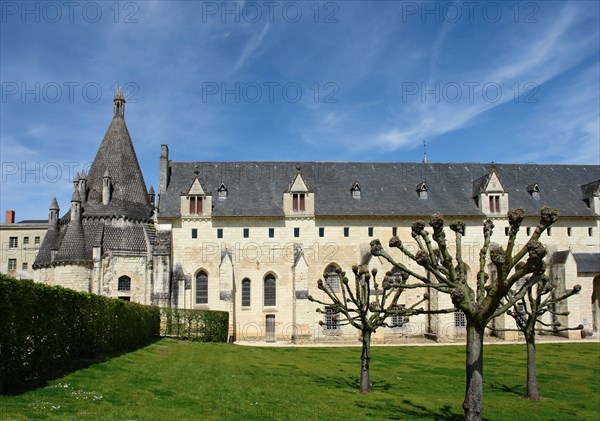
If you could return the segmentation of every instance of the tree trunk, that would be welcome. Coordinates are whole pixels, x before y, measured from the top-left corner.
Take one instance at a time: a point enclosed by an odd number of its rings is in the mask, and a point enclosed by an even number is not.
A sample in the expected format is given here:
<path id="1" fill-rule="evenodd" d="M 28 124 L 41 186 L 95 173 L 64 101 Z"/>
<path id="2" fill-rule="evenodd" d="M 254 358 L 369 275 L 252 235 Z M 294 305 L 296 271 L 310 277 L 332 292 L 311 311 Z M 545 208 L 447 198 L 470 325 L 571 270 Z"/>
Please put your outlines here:
<path id="1" fill-rule="evenodd" d="M 539 400 L 539 397 L 537 385 L 536 364 L 535 334 L 531 335 L 526 335 L 527 351 L 527 391 L 526 398 L 533 400 Z"/>
<path id="2" fill-rule="evenodd" d="M 469 421 L 482 420 L 482 414 L 483 378 L 483 340 L 485 325 L 481 326 L 474 326 L 469 324 L 467 327 L 467 338 L 466 367 L 467 381 L 466 386 L 465 399 L 462 406 L 465 414 L 465 420 Z"/>
<path id="3" fill-rule="evenodd" d="M 363 332 L 362 337 L 362 343 L 361 366 L 361 370 L 360 393 L 368 393 L 370 389 L 369 369 L 370 359 L 370 350 L 371 332 Z"/>

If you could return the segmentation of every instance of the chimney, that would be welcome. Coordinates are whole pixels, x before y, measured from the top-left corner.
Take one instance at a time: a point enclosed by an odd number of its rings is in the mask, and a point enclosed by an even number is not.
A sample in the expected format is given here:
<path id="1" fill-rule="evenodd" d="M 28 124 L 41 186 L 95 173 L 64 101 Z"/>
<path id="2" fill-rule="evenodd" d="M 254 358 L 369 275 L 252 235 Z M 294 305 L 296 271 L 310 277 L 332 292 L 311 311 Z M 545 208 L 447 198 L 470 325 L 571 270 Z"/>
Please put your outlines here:
<path id="1" fill-rule="evenodd" d="M 167 187 L 169 183 L 169 150 L 167 144 L 161 145 L 160 163 L 159 178 L 160 178 L 159 183 L 159 196 L 166 191 Z"/>
<path id="2" fill-rule="evenodd" d="M 6 210 L 5 217 L 5 223 L 7 224 L 11 224 L 15 223 L 15 211 L 13 210 Z"/>

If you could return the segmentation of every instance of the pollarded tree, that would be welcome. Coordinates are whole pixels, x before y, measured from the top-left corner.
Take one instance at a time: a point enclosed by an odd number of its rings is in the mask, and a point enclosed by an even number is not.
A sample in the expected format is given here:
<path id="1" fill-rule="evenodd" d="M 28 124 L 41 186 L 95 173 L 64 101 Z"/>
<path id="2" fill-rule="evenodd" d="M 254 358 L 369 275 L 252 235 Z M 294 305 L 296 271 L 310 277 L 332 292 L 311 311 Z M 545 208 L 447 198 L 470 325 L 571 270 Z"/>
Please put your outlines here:
<path id="1" fill-rule="evenodd" d="M 563 312 L 557 311 L 557 304 L 573 295 L 578 294 L 581 289 L 581 285 L 575 285 L 573 289 L 567 290 L 560 294 L 556 294 L 556 283 L 549 277 L 545 275 L 540 278 L 536 284 L 527 289 L 526 294 L 518 301 L 513 304 L 513 308 L 506 312 L 515 319 L 517 329 L 493 329 L 497 331 L 519 331 L 524 334 L 527 346 L 527 374 L 526 379 L 527 390 L 526 397 L 532 400 L 539 400 L 536 371 L 536 332 L 551 332 L 556 333 L 571 330 L 581 330 L 585 326 L 581 325 L 574 328 L 564 327 L 557 320 L 556 316 L 568 316 L 570 312 Z M 545 322 L 542 318 L 547 313 L 551 315 L 551 322 Z M 526 281 L 514 294 L 519 294 L 521 290 L 527 283 Z M 507 300 L 512 297 L 513 293 L 509 292 Z"/>
<path id="2" fill-rule="evenodd" d="M 557 220 L 558 211 L 544 206 L 541 211 L 541 215 L 539 223 L 529 240 L 520 250 L 514 252 L 516 237 L 524 217 L 524 211 L 520 209 L 513 210 L 508 213 L 510 228 L 506 251 L 500 245 L 490 242 L 494 226 L 490 219 L 485 220 L 483 230 L 483 244 L 479 253 L 479 268 L 475 290 L 467 284 L 466 268 L 462 258 L 462 237 L 465 232 L 465 224 L 460 221 L 453 222 L 449 227 L 455 234 L 456 251 L 454 258 L 450 253 L 446 239 L 443 216 L 436 214 L 432 216 L 429 222 L 434 234 L 429 234 L 423 221 L 417 221 L 412 224 L 412 237 L 417 241 L 418 251 L 414 254 L 404 246 L 398 237 L 392 237 L 388 246 L 397 248 L 405 255 L 429 272 L 430 277 L 419 274 L 392 258 L 383 248 L 378 239 L 371 242 L 371 255 L 382 256 L 403 273 L 414 277 L 430 287 L 440 292 L 449 294 L 455 307 L 463 311 L 467 321 L 466 367 L 466 390 L 463 405 L 466 420 L 480 420 L 482 416 L 483 374 L 483 339 L 486 326 L 492 318 L 507 311 L 524 296 L 529 287 L 540 281 L 544 275 L 545 267 L 544 258 L 547 252 L 546 248 L 538 241 L 542 233 Z M 530 276 L 520 291 L 509 296 L 512 287 L 517 280 Z M 489 277 L 488 258 L 495 269 L 497 276 Z M 527 260 L 517 270 L 516 266 L 527 256 Z"/>
<path id="3" fill-rule="evenodd" d="M 380 327 L 389 326 L 385 320 L 390 316 L 409 316 L 419 314 L 424 311 L 416 307 L 429 297 L 425 293 L 423 298 L 409 307 L 398 307 L 398 301 L 403 291 L 408 288 L 422 287 L 422 285 L 406 285 L 406 273 L 398 276 L 388 271 L 380 286 L 376 280 L 377 270 L 373 269 L 370 274 L 366 264 L 352 267 L 355 276 L 354 291 L 350 285 L 349 281 L 344 272 L 338 269 L 337 274 L 341 280 L 341 296 L 336 293 L 327 279 L 333 275 L 325 271 L 324 280 L 318 279 L 318 288 L 326 293 L 330 300 L 329 302 L 318 300 L 312 296 L 308 296 L 309 300 L 333 309 L 335 313 L 340 313 L 342 317 L 338 325 L 350 325 L 357 329 L 361 332 L 362 349 L 361 358 L 361 369 L 360 392 L 368 393 L 370 386 L 369 370 L 371 356 L 370 347 L 372 334 Z M 324 312 L 320 308 L 317 312 Z M 371 278 L 373 289 L 371 291 Z M 322 326 L 323 321 L 319 321 Z"/>

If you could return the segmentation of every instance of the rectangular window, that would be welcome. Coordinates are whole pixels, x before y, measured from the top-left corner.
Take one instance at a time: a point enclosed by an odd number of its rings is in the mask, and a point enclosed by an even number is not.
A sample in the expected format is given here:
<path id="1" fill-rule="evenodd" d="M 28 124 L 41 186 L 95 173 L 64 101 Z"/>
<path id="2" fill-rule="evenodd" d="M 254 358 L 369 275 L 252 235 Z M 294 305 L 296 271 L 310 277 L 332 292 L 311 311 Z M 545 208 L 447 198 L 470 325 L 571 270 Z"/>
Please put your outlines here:
<path id="1" fill-rule="evenodd" d="M 500 213 L 500 196 L 498 195 L 490 195 L 489 198 L 489 205 L 490 213 Z"/>
<path id="2" fill-rule="evenodd" d="M 292 205 L 294 213 L 295 212 L 304 212 L 305 210 L 305 194 L 303 193 L 296 193 L 292 194 L 292 196 L 293 201 Z"/>
<path id="3" fill-rule="evenodd" d="M 245 238 L 249 238 L 249 228 L 244 228 L 243 231 L 243 237 Z"/>
<path id="4" fill-rule="evenodd" d="M 547 230 L 547 235 L 549 236 L 553 235 L 551 233 L 551 227 L 548 227 Z"/>
<path id="5" fill-rule="evenodd" d="M 192 215 L 202 215 L 203 213 L 203 205 L 204 197 L 198 196 L 190 196 L 189 199 L 189 214 Z"/>
<path id="6" fill-rule="evenodd" d="M 463 311 L 462 310 L 458 310 L 458 311 L 454 313 L 454 326 L 462 328 L 466 327 L 466 317 Z"/>
<path id="7" fill-rule="evenodd" d="M 320 227 L 319 230 L 319 237 L 324 237 L 325 233 L 325 229 L 324 227 Z"/>
<path id="8" fill-rule="evenodd" d="M 131 300 L 132 299 L 128 296 L 119 296 L 118 299 L 125 301 L 126 301 L 130 302 Z"/>
<path id="9" fill-rule="evenodd" d="M 526 227 L 526 232 L 527 236 L 530 236 L 531 234 L 531 227 Z"/>
<path id="10" fill-rule="evenodd" d="M 39 245 L 40 243 L 40 237 L 38 236 L 36 236 L 34 240 L 34 244 Z"/>
<path id="11" fill-rule="evenodd" d="M 18 247 L 18 237 L 9 237 L 9 248 L 13 249 Z"/>
<path id="12" fill-rule="evenodd" d="M 131 278 L 125 275 L 118 278 L 118 291 L 130 291 L 131 289 Z"/>
<path id="13" fill-rule="evenodd" d="M 368 227 L 368 236 L 371 237 L 373 236 L 373 231 L 374 231 L 373 227 Z"/>
<path id="14" fill-rule="evenodd" d="M 390 325 L 393 327 L 402 327 L 404 324 L 408 322 L 408 318 L 401 314 L 392 314 L 391 317 L 391 321 Z M 393 311 L 400 311 L 406 306 L 402 305 L 395 305 L 390 309 Z"/>
<path id="15" fill-rule="evenodd" d="M 24 262 L 23 264 L 22 262 L 22 270 L 28 270 L 28 263 Z"/>
<path id="16" fill-rule="evenodd" d="M 572 229 L 571 227 L 567 227 L 567 234 L 569 237 L 572 236 Z"/>
<path id="17" fill-rule="evenodd" d="M 273 228 L 269 228 L 268 233 L 269 238 L 274 238 L 275 234 L 275 229 Z"/>
<path id="18" fill-rule="evenodd" d="M 344 227 L 344 237 L 348 237 L 349 235 L 349 227 Z"/>
<path id="19" fill-rule="evenodd" d="M 217 238 L 222 239 L 223 237 L 223 230 L 222 228 L 218 228 L 217 231 Z"/>
<path id="20" fill-rule="evenodd" d="M 16 270 L 16 268 L 17 264 L 16 259 L 8 259 L 8 270 Z"/>
<path id="21" fill-rule="evenodd" d="M 509 236 L 509 227 L 505 227 L 505 236 Z"/>
<path id="22" fill-rule="evenodd" d="M 24 237 L 23 240 L 23 244 L 29 244 L 29 237 Z"/>
<path id="23" fill-rule="evenodd" d="M 331 307 L 326 307 L 324 327 L 326 331 L 337 331 L 339 328 L 339 312 L 335 308 Z"/>
<path id="24" fill-rule="evenodd" d="M 588 229 L 588 236 L 591 237 L 593 236 L 593 229 L 594 228 L 590 227 Z"/>
<path id="25" fill-rule="evenodd" d="M 392 236 L 397 236 L 397 227 L 393 227 L 392 230 Z"/>
<path id="26" fill-rule="evenodd" d="M 295 229 L 294 227 L 294 237 L 296 237 L 296 238 L 300 237 L 300 228 L 296 227 Z"/>
<path id="27" fill-rule="evenodd" d="M 198 235 L 197 228 L 196 230 L 195 228 L 191 230 L 191 237 L 192 239 L 196 239 Z"/>

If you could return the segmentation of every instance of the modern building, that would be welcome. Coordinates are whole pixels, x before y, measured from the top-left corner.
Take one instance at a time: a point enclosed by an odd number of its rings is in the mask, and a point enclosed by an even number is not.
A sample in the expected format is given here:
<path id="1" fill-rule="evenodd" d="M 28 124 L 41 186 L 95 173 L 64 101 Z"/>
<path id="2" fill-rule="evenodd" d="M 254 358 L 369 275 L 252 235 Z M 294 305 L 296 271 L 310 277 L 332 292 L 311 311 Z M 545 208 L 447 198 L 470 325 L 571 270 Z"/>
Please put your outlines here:
<path id="1" fill-rule="evenodd" d="M 549 249 L 548 271 L 562 291 L 581 283 L 581 294 L 560 305 L 571 314 L 562 322 L 598 331 L 600 276 L 600 165 L 562 165 L 445 163 L 255 162 L 170 161 L 168 145 L 161 146 L 158 198 L 155 208 L 153 189 L 147 190 L 124 119 L 125 98 L 119 92 L 114 100 L 114 116 L 88 175 L 78 175 L 69 209 L 60 218 L 57 202 L 51 202 L 48 230 L 34 265 L 41 281 L 150 304 L 195 309 L 224 310 L 230 312 L 231 332 L 239 340 L 305 340 L 310 341 L 356 339 L 357 331 L 341 326 L 335 313 L 306 299 L 310 295 L 323 299 L 325 294 L 317 289 L 317 280 L 328 271 L 330 289 L 340 291 L 338 267 L 350 274 L 352 265 L 365 264 L 383 274 L 392 269 L 389 264 L 369 254 L 369 242 L 378 237 L 384 244 L 395 234 L 406 244 L 415 247 L 410 228 L 412 222 L 440 212 L 450 221 L 459 218 L 467 225 L 462 254 L 471 280 L 478 269 L 478 257 L 484 220 L 491 217 L 496 225 L 492 240 L 501 244 L 506 243 L 508 233 L 507 210 L 522 207 L 527 215 L 517 241 L 523 246 L 537 223 L 540 207 L 547 205 L 559 209 L 560 219 L 542 239 Z M 464 331 L 465 319 L 461 313 L 441 315 L 391 318 L 392 327 L 379 330 L 376 340 L 395 341 L 407 336 L 428 335 L 442 340 L 456 338 Z M 426 290 L 416 289 L 404 292 L 398 305 L 408 305 L 422 298 Z M 427 304 L 431 308 L 452 307 L 448 296 L 432 294 Z M 419 267 L 397 253 L 396 257 L 417 271 Z M 504 318 L 497 320 L 497 326 L 506 327 L 510 323 Z"/>

